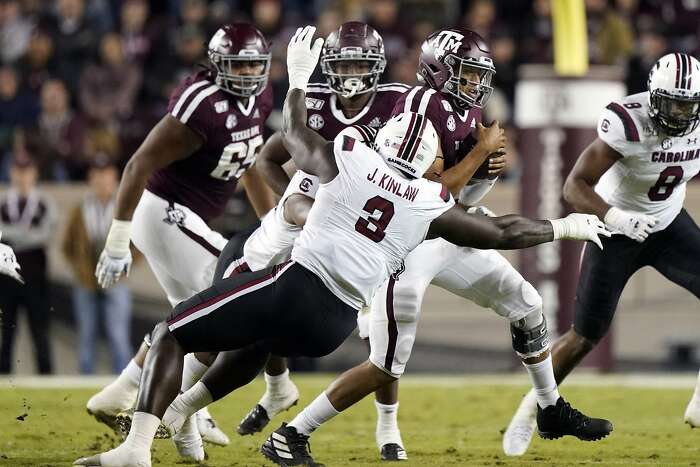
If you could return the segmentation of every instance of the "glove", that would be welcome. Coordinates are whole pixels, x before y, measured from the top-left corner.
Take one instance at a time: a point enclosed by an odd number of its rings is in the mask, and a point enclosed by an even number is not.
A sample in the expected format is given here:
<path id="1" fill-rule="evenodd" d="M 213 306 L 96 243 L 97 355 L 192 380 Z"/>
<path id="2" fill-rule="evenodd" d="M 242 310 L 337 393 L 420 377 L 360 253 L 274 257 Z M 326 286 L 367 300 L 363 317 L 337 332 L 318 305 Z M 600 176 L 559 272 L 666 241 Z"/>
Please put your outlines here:
<path id="1" fill-rule="evenodd" d="M 562 239 L 592 241 L 602 250 L 603 248 L 599 235 L 603 235 L 607 237 L 611 237 L 611 232 L 607 230 L 605 224 L 594 215 L 573 213 L 562 219 L 548 220 L 552 225 L 554 236 L 554 240 L 558 240 Z"/>
<path id="2" fill-rule="evenodd" d="M 613 233 L 621 233 L 630 238 L 638 242 L 642 242 L 647 238 L 653 227 L 659 222 L 655 217 L 635 212 L 621 210 L 615 207 L 610 207 L 603 220 Z"/>
<path id="3" fill-rule="evenodd" d="M 19 273 L 20 267 L 15 256 L 13 249 L 8 245 L 0 243 L 0 273 L 9 276 L 23 284 L 24 280 Z"/>
<path id="4" fill-rule="evenodd" d="M 287 52 L 287 61 L 290 89 L 298 88 L 305 91 L 306 87 L 318 61 L 324 41 L 322 38 L 317 38 L 314 42 L 312 47 L 311 42 L 316 29 L 313 25 L 298 29 L 290 41 Z"/>
<path id="5" fill-rule="evenodd" d="M 118 281 L 123 273 L 128 277 L 132 261 L 132 256 L 129 248 L 130 230 L 131 222 L 118 220 L 114 219 L 112 223 L 106 242 L 105 247 L 101 254 L 95 271 L 95 275 L 100 286 L 104 288 L 108 288 Z"/>
<path id="6" fill-rule="evenodd" d="M 472 206 L 468 208 L 467 208 L 466 212 L 469 214 L 480 215 L 488 217 L 497 217 L 495 213 L 485 206 Z"/>

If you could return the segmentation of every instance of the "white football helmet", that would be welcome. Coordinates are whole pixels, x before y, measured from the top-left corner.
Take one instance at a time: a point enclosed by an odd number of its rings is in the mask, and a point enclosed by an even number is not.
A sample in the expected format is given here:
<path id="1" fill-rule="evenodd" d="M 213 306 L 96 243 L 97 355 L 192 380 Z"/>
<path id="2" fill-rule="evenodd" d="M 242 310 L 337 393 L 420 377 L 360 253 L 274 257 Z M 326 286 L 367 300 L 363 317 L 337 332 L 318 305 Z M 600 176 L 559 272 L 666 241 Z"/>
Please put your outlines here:
<path id="1" fill-rule="evenodd" d="M 682 136 L 690 133 L 696 129 L 700 120 L 700 62 L 692 56 L 682 53 L 672 53 L 661 57 L 651 69 L 648 80 L 650 116 L 663 132 L 671 136 Z"/>
<path id="2" fill-rule="evenodd" d="M 438 136 L 430 120 L 423 115 L 413 112 L 407 112 L 396 115 L 389 120 L 378 131 L 375 141 L 375 147 L 378 153 L 383 156 L 387 164 L 399 170 L 410 177 L 419 178 L 430 168 L 436 157 L 439 145 Z"/>

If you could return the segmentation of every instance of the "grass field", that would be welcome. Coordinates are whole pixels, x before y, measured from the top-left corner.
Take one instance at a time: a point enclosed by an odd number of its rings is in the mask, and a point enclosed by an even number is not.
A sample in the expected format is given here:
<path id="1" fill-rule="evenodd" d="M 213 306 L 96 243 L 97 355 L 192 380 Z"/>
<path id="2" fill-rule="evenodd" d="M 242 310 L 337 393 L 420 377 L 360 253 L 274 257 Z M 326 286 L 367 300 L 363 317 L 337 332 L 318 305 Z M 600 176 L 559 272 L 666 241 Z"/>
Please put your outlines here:
<path id="1" fill-rule="evenodd" d="M 571 383 L 561 390 L 572 404 L 592 415 L 610 418 L 615 426 L 614 434 L 601 442 L 587 443 L 572 439 L 549 441 L 535 438 L 528 454 L 520 458 L 506 458 L 501 451 L 501 434 L 527 385 L 524 379 L 513 380 L 506 376 L 507 385 L 498 384 L 499 378 L 406 378 L 401 391 L 400 424 L 410 459 L 404 466 L 502 466 L 631 465 L 695 466 L 700 463 L 700 430 L 692 430 L 682 423 L 682 414 L 692 392 L 691 388 L 664 389 L 632 385 L 608 386 L 604 384 L 619 384 L 614 380 L 597 379 L 594 386 Z M 0 386 L 0 466 L 66 466 L 79 457 L 108 449 L 118 442 L 106 429 L 87 415 L 84 408 L 86 400 L 95 390 L 88 388 L 31 388 L 15 386 L 11 383 Z M 321 428 L 312 438 L 312 452 L 316 459 L 330 466 L 380 465 L 374 439 L 374 409 L 371 399 L 367 399 Z M 264 385 L 259 379 L 249 387 L 211 407 L 211 411 L 232 439 L 232 444 L 225 448 L 209 446 L 207 466 L 269 466 L 257 450 L 270 430 L 253 437 L 240 437 L 233 432 L 235 425 L 261 394 Z M 302 394 L 302 403 L 309 402 L 330 380 L 331 376 L 295 377 Z M 154 444 L 153 457 L 154 465 L 179 465 L 170 440 L 157 440 Z M 270 426 L 275 428 L 299 409 L 295 409 L 272 421 Z"/>

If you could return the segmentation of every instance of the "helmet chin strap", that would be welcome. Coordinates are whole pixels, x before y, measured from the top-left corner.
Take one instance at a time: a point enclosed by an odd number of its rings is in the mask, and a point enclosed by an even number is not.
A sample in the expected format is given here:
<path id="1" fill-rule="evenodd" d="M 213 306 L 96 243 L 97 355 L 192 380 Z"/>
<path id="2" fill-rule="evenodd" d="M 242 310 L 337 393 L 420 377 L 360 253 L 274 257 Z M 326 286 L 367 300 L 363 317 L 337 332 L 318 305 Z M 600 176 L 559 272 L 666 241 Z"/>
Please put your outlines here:
<path id="1" fill-rule="evenodd" d="M 347 78 L 343 83 L 343 89 L 345 90 L 342 95 L 346 98 L 350 98 L 356 95 L 359 90 L 363 87 L 362 80 L 358 78 Z"/>

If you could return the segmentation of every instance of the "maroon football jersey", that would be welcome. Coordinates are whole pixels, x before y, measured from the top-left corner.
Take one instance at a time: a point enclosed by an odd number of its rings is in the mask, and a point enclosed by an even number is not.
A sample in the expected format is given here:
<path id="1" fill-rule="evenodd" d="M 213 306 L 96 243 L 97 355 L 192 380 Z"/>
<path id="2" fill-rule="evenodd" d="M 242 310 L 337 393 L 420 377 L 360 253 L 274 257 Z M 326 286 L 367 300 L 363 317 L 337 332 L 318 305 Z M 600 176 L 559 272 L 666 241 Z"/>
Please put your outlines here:
<path id="1" fill-rule="evenodd" d="M 214 84 L 208 71 L 200 71 L 184 80 L 172 93 L 168 107 L 169 114 L 201 135 L 204 142 L 201 148 L 187 158 L 175 162 L 155 172 L 149 179 L 146 188 L 153 193 L 167 200 L 187 206 L 206 221 L 222 213 L 226 203 L 235 190 L 238 180 L 245 170 L 252 165 L 263 142 L 263 126 L 272 108 L 272 91 L 269 85 L 261 95 L 251 97 L 245 107 L 242 99 L 221 90 Z"/>
<path id="2" fill-rule="evenodd" d="M 307 121 L 308 127 L 315 130 L 328 141 L 333 141 L 340 132 L 351 125 L 366 125 L 375 129 L 383 125 L 391 116 L 391 112 L 398 99 L 411 88 L 403 84 L 393 83 L 379 85 L 376 92 L 370 99 L 362 110 L 355 117 L 347 118 L 339 108 L 337 96 L 327 84 L 313 83 L 308 85 L 306 93 Z"/>
<path id="3" fill-rule="evenodd" d="M 477 122 L 481 122 L 481 110 L 475 108 L 465 111 L 455 110 L 447 98 L 432 88 L 420 86 L 416 86 L 406 93 L 396 102 L 391 116 L 410 111 L 419 113 L 426 116 L 432 123 L 439 137 L 444 158 L 444 169 L 450 169 L 465 156 L 468 150 L 460 149 L 466 146 L 460 142 L 468 138 L 473 140 L 471 133 L 476 127 Z"/>

